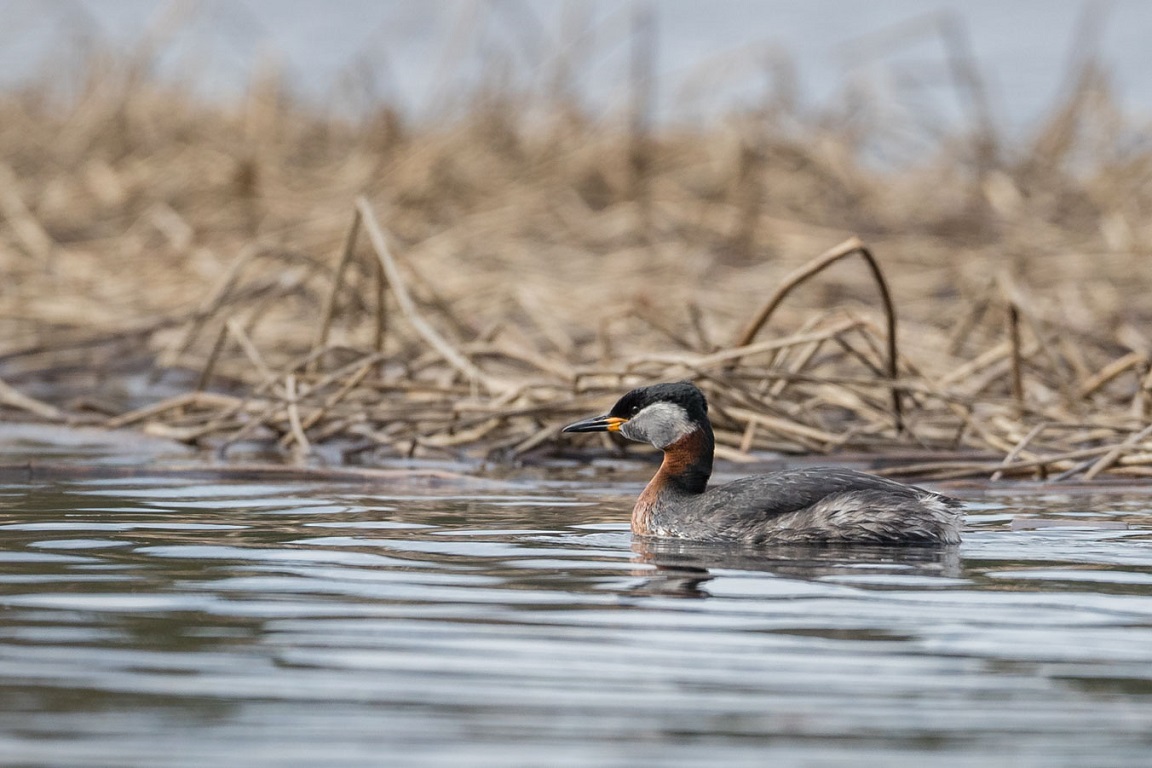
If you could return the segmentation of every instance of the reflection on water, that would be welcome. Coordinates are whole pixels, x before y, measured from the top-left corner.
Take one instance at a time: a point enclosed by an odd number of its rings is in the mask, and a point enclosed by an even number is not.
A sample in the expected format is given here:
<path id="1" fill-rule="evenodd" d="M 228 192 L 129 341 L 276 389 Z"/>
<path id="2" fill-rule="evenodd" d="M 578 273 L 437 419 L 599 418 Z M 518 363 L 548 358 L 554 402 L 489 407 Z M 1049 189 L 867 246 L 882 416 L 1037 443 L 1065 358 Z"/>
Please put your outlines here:
<path id="1" fill-rule="evenodd" d="M 851 582 L 881 587 L 886 583 L 896 586 L 907 586 L 914 583 L 938 587 L 947 583 L 946 577 L 960 578 L 961 572 L 960 550 L 957 546 L 904 548 L 885 546 L 788 546 L 769 549 L 743 548 L 722 544 L 649 539 L 635 539 L 631 546 L 639 561 L 654 566 L 655 571 L 647 574 L 655 590 L 666 580 L 674 584 L 684 580 L 693 582 L 691 594 L 707 597 L 708 592 L 699 588 L 719 569 L 761 572 L 787 578 Z M 925 577 L 919 582 L 910 580 L 917 576 Z"/>
<path id="2" fill-rule="evenodd" d="M 709 546 L 633 541 L 625 523 L 628 490 L 591 493 L 561 484 L 464 495 L 414 488 L 365 493 L 363 488 L 199 483 L 158 479 L 0 487 L 0 750 L 6 764 L 195 765 L 747 765 L 780 764 L 987 765 L 1140 765 L 1152 747 L 1152 519 L 1147 498 L 1084 495 L 989 499 L 976 503 L 962 547 L 940 550 L 858 549 L 737 551 Z M 1043 518 L 1044 525 L 1012 527 L 1013 521 Z"/>

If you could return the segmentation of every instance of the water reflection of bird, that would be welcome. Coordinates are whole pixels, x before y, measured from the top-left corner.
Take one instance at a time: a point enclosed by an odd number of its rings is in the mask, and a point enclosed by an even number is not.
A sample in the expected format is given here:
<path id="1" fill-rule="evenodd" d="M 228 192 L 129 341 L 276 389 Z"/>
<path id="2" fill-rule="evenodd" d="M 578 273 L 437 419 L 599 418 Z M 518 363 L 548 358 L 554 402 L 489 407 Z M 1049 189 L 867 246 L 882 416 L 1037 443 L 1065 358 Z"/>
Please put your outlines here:
<path id="1" fill-rule="evenodd" d="M 677 575 L 682 582 L 692 577 L 696 588 L 715 576 L 711 571 L 718 569 L 744 573 L 769 573 L 782 578 L 804 581 L 846 581 L 890 586 L 909 579 L 923 585 L 925 579 L 955 579 L 964 576 L 959 547 L 938 547 L 836 543 L 782 544 L 768 548 L 753 548 L 722 541 L 697 541 L 669 538 L 635 537 L 631 545 L 635 562 L 653 569 L 636 573 L 649 579 L 644 588 L 647 592 L 667 592 Z M 699 596 L 707 596 L 702 588 L 698 588 Z"/>
<path id="2" fill-rule="evenodd" d="M 662 464 L 637 501 L 632 514 L 632 531 L 639 536 L 709 541 L 730 541 L 754 544 L 853 543 L 868 544 L 934 545 L 959 543 L 963 504 L 954 498 L 846 468 L 822 467 L 787 470 L 749 477 L 711 488 L 706 487 L 712 471 L 715 442 L 703 393 L 688 381 L 638 388 L 624 395 L 607 414 L 569 424 L 563 432 L 616 432 L 629 439 L 652 444 L 664 452 Z"/>

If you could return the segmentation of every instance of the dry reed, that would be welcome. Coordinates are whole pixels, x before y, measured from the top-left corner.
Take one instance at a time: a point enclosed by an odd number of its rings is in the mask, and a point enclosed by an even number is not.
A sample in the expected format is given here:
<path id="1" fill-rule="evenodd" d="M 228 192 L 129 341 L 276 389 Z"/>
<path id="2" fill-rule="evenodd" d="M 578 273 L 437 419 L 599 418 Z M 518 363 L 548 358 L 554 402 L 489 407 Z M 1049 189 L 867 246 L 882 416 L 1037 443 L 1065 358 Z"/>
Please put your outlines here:
<path id="1" fill-rule="evenodd" d="M 353 463 L 394 456 L 518 459 L 555 449 L 560 424 L 608 406 L 623 390 L 649 381 L 692 378 L 710 395 L 721 457 L 738 459 L 760 452 L 932 455 L 897 471 L 928 478 L 1152 476 L 1150 427 L 1152 276 L 1143 265 L 1152 240 L 1152 151 L 1123 143 L 1122 121 L 1099 78 L 1080 76 L 1032 146 L 1006 151 L 979 99 L 977 135 L 955 134 L 913 165 L 877 169 L 864 147 L 911 127 L 871 121 L 867 108 L 837 115 L 804 113 L 784 97 L 700 129 L 655 128 L 643 85 L 625 124 L 592 115 L 571 101 L 488 91 L 439 124 L 411 123 L 385 108 L 353 121 L 295 103 L 273 80 L 255 82 L 246 101 L 224 107 L 142 77 L 140 61 L 101 60 L 77 94 L 61 99 L 45 82 L 0 95 L 0 417 L 137 428 L 224 453 L 241 444 L 273 445 L 300 463 L 329 448 Z M 634 71 L 648 78 L 649 19 L 641 14 Z M 980 91 L 963 65 L 955 75 L 969 93 Z"/>

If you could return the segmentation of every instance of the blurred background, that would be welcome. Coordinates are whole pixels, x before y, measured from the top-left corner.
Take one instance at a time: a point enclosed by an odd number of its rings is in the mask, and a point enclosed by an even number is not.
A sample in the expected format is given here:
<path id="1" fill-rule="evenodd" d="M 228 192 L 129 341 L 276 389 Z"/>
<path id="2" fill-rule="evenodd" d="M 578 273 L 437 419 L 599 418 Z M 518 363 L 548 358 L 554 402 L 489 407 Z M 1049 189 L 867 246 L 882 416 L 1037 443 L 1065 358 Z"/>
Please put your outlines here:
<path id="1" fill-rule="evenodd" d="M 1151 50 L 1144 43 L 1152 18 L 1149 4 L 975 0 L 951 5 L 914 2 L 548 2 L 484 0 L 465 2 L 32 2 L 0 1 L 0 332 L 0 377 L 31 401 L 8 396 L 0 406 L 25 416 L 139 427 L 199 445 L 252 434 L 236 396 L 268 397 L 257 421 L 283 445 L 303 446 L 308 429 L 405 455 L 480 446 L 517 455 L 536 448 L 556 421 L 639 381 L 693 377 L 718 404 L 722 449 L 806 452 L 902 445 L 1008 453 L 1038 422 L 1092 422 L 1117 434 L 1141 425 L 1150 407 L 1152 280 L 1141 265 L 1152 242 Z M 855 258 L 804 283 L 760 325 L 754 319 L 769 297 L 816 256 L 857 235 L 876 255 L 901 321 L 900 345 L 885 361 L 889 330 L 873 274 Z M 894 432 L 893 397 L 881 370 L 910 382 L 908 430 Z M 311 426 L 290 428 L 287 401 L 322 403 Z M 732 348 L 782 335 L 799 341 L 735 356 Z M 456 432 L 460 419 L 492 419 L 465 439 Z M 363 226 L 376 223 L 381 235 L 369 245 Z"/>
<path id="2" fill-rule="evenodd" d="M 156 71 L 220 97 L 238 97 L 261 67 L 276 66 L 295 92 L 317 105 L 355 106 L 351 89 L 372 83 L 376 97 L 414 116 L 431 114 L 454 92 L 477 86 L 496 68 L 526 88 L 551 89 L 559 56 L 580 64 L 572 85 L 583 98 L 606 108 L 626 105 L 629 18 L 638 8 L 651 10 L 658 28 L 654 57 L 657 109 L 662 118 L 713 119 L 745 100 L 757 98 L 777 66 L 791 69 L 797 99 L 813 108 L 858 88 L 890 93 L 895 104 L 915 93 L 922 108 L 925 95 L 938 90 L 932 109 L 942 116 L 957 108 L 953 56 L 972 56 L 985 83 L 989 105 L 1003 128 L 1018 132 L 1034 129 L 1084 55 L 1099 55 L 1111 73 L 1117 98 L 1125 107 L 1145 115 L 1152 106 L 1152 52 L 1145 43 L 1152 12 L 1141 0 L 1086 1 L 1082 0 L 970 0 L 958 3 L 887 0 L 880 2 L 777 0 L 722 0 L 705 4 L 684 0 L 646 4 L 608 1 L 444 0 L 440 2 L 267 0 L 170 2 L 165 0 L 5 0 L 0 6 L 5 21 L 0 40 L 3 84 L 13 86 L 96 49 L 132 51 L 154 37 L 164 41 Z"/>

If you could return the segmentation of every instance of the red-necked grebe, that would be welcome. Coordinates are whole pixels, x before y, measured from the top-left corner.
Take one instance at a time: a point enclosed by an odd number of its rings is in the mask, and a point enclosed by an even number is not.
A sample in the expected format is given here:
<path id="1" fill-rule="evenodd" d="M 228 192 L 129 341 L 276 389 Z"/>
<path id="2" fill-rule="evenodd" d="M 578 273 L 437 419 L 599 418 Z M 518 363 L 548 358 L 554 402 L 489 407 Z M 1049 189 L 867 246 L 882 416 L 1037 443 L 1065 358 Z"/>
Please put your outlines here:
<path id="1" fill-rule="evenodd" d="M 563 432 L 614 431 L 631 440 L 650 443 L 664 452 L 662 464 L 637 501 L 632 514 L 632 531 L 638 536 L 767 544 L 842 543 L 900 545 L 935 545 L 959 543 L 963 511 L 959 500 L 884 478 L 844 468 L 822 467 L 787 470 L 744 478 L 708 489 L 715 443 L 704 394 L 690 382 L 676 382 L 638 388 L 624 395 L 607 414 L 569 424 Z"/>

